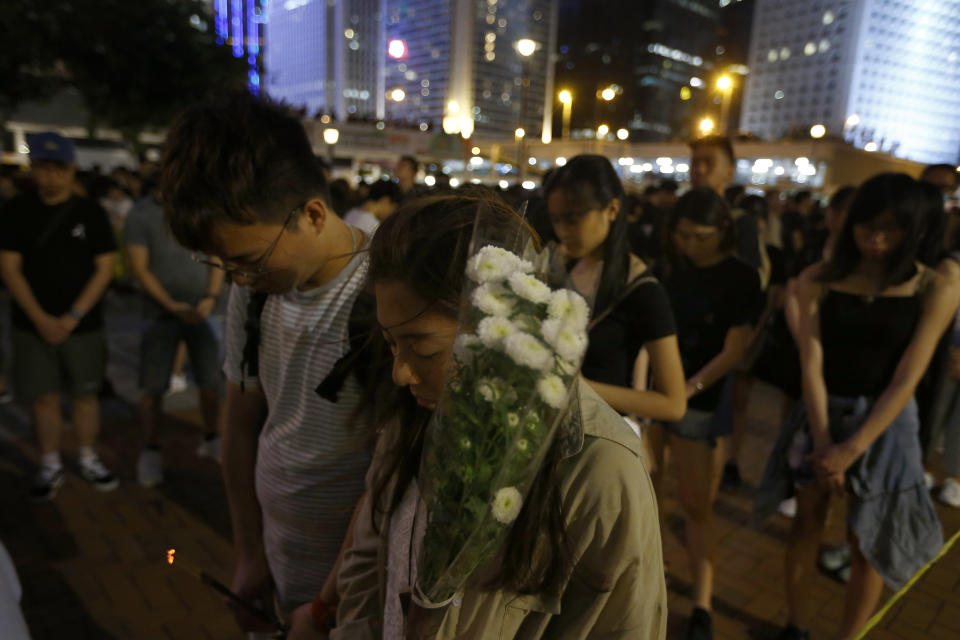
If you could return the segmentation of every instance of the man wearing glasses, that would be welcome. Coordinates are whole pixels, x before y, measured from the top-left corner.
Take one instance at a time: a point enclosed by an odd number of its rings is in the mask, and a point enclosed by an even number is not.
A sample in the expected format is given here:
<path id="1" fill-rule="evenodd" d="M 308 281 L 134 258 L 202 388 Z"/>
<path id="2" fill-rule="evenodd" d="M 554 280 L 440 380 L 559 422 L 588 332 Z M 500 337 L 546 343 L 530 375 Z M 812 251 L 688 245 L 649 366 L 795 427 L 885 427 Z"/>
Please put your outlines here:
<path id="1" fill-rule="evenodd" d="M 349 376 L 331 400 L 314 392 L 350 348 L 348 324 L 367 275 L 366 236 L 333 214 L 327 186 L 300 121 L 272 103 L 238 93 L 216 103 L 193 107 L 182 113 L 168 132 L 161 170 L 161 196 L 173 234 L 181 244 L 197 253 L 197 260 L 223 269 L 232 280 L 225 335 L 227 392 L 221 418 L 222 462 L 237 555 L 232 588 L 246 598 L 256 598 L 272 580 L 277 605 L 282 614 L 313 600 L 332 571 L 352 513 L 363 492 L 370 456 L 363 436 L 367 421 L 358 409 L 362 390 L 356 376 Z M 265 630 L 262 624 L 236 610 L 237 621 L 248 631 Z M 220 263 L 210 262 L 204 255 L 216 257 Z"/>
<path id="2" fill-rule="evenodd" d="M 169 386 L 178 347 L 181 342 L 186 344 L 194 380 L 198 389 L 205 436 L 197 450 L 197 455 L 219 459 L 220 443 L 217 431 L 220 374 L 219 369 L 219 343 L 209 320 L 217 301 L 224 277 L 223 271 L 191 260 L 191 253 L 176 243 L 165 223 L 162 209 L 152 191 L 139 201 L 128 217 L 124 234 L 127 244 L 131 272 L 141 285 L 144 296 L 142 312 L 144 326 L 141 340 L 139 381 L 142 394 L 139 404 L 139 416 L 146 444 L 137 461 L 137 479 L 142 486 L 151 487 L 163 482 L 162 458 L 157 430 L 162 414 L 162 399 Z"/>

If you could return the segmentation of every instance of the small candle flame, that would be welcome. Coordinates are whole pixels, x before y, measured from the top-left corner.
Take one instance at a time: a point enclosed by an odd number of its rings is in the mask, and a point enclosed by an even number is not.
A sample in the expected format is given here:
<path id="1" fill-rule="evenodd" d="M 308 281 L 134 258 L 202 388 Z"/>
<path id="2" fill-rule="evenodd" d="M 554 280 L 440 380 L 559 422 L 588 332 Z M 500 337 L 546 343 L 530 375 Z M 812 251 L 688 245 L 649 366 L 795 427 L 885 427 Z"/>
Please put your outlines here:
<path id="1" fill-rule="evenodd" d="M 166 553 L 166 557 L 168 564 L 173 565 L 175 558 L 174 558 L 176 550 L 174 549 L 169 549 Z"/>

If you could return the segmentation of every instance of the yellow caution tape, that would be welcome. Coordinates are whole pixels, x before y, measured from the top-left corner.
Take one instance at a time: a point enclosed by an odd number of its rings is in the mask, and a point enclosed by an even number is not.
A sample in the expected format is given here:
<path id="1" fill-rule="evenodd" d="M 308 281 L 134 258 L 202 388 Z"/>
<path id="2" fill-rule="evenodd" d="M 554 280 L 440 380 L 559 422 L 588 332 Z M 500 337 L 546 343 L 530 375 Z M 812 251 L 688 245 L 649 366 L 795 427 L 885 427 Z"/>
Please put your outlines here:
<path id="1" fill-rule="evenodd" d="M 868 621 L 850 640 L 861 640 L 880 622 L 895 603 L 914 586 L 925 573 L 931 567 L 950 551 L 952 547 L 960 538 L 960 530 L 952 536 L 952 537 L 942 548 L 938 554 L 929 562 L 924 566 L 897 592 L 890 598 L 884 606 L 871 617 Z"/>

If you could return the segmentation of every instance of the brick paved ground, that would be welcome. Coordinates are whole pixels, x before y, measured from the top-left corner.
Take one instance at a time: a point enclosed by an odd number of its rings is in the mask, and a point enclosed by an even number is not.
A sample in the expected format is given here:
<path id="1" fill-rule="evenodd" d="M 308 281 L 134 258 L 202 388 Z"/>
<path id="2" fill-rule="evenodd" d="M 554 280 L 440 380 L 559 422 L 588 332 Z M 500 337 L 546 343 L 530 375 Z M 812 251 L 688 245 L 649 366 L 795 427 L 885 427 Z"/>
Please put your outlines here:
<path id="1" fill-rule="evenodd" d="M 242 637 L 220 599 L 186 573 L 165 566 L 164 550 L 175 546 L 179 556 L 227 581 L 232 557 L 228 515 L 216 464 L 193 455 L 200 436 L 195 413 L 190 407 L 188 395 L 170 400 L 175 416 L 166 424 L 167 483 L 155 490 L 142 489 L 132 480 L 139 443 L 134 412 L 129 402 L 134 394 L 137 328 L 129 319 L 130 306 L 113 304 L 114 312 L 121 317 L 111 324 L 111 376 L 123 400 L 112 400 L 104 405 L 103 459 L 120 473 L 122 485 L 115 493 L 98 494 L 71 472 L 55 503 L 37 506 L 24 501 L 35 451 L 24 411 L 14 406 L 0 407 L 0 536 L 16 563 L 24 589 L 23 609 L 34 639 L 120 640 L 181 639 L 227 640 Z M 751 521 L 750 487 L 734 493 L 723 492 L 717 507 L 718 552 L 715 626 L 717 639 L 772 639 L 785 619 L 781 556 L 789 522 L 780 516 L 759 526 Z M 869 638 L 883 640 L 960 638 L 960 544 L 923 577 L 904 599 L 892 608 Z M 690 578 L 681 544 L 682 527 L 672 479 L 663 506 L 666 529 L 664 541 L 670 588 L 670 638 L 680 638 L 690 607 Z M 758 390 L 741 469 L 749 485 L 757 481 L 777 427 L 769 392 Z M 828 638 L 841 616 L 843 587 L 818 574 L 810 605 L 815 611 L 814 638 Z M 843 506 L 839 502 L 833 506 L 827 540 L 842 539 Z M 960 529 L 960 511 L 938 506 L 947 536 Z M 72 448 L 69 429 L 64 437 L 68 451 Z"/>

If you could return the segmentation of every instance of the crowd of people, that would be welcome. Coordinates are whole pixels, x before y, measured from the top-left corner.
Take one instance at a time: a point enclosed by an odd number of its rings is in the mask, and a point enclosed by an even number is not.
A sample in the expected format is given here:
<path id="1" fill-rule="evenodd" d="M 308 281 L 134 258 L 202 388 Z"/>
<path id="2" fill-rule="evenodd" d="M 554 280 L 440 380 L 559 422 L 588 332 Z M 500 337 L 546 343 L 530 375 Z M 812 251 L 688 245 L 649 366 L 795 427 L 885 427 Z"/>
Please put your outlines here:
<path id="1" fill-rule="evenodd" d="M 960 229 L 947 204 L 957 187 L 955 167 L 934 164 L 918 178 L 891 173 L 838 189 L 822 202 L 811 192 L 756 194 L 733 184 L 736 160 L 730 140 L 712 135 L 691 142 L 691 187 L 668 180 L 628 195 L 608 158 L 581 154 L 544 176 L 541 190 L 522 207 L 518 193 L 478 187 L 429 189 L 417 184 L 418 160 L 402 158 L 392 179 L 352 186 L 314 156 L 299 119 L 262 98 L 234 96 L 187 109 L 168 130 L 162 161 L 105 176 L 76 174 L 72 143 L 53 133 L 30 139 L 32 186 L 4 176 L 0 217 L 0 272 L 12 302 L 12 376 L 0 382 L 31 410 L 40 455 L 31 497 L 51 501 L 63 481 L 61 395 L 70 395 L 80 475 L 103 492 L 119 483 L 95 453 L 106 352 L 102 299 L 111 284 L 143 296 L 139 383 L 143 448 L 136 465 L 137 481 L 148 487 L 163 482 L 162 401 L 187 359 L 198 391 L 204 432 L 196 453 L 221 461 L 237 559 L 231 588 L 241 597 L 276 612 L 291 638 L 664 638 L 667 604 L 657 502 L 667 470 L 675 470 L 695 602 L 684 636 L 693 640 L 713 638 L 714 503 L 721 488 L 742 483 L 738 461 L 757 380 L 778 390 L 782 425 L 757 494 L 757 513 L 794 518 L 784 562 L 789 618 L 782 640 L 809 638 L 806 586 L 818 560 L 849 581 L 838 638 L 851 638 L 875 610 L 884 584 L 898 589 L 944 544 L 925 467 L 941 446 L 946 476 L 936 496 L 960 509 Z M 563 434 L 548 444 L 506 545 L 447 601 L 434 605 L 416 587 L 417 484 L 426 427 L 445 394 L 477 218 L 493 222 L 506 238 L 528 235 L 552 257 L 551 283 L 581 294 L 591 312 L 580 377 L 564 407 Z M 847 496 L 848 544 L 817 557 L 831 494 Z M 237 621 L 246 632 L 269 632 L 272 626 L 236 607 Z M 210 320 L 222 295 L 227 298 L 223 345 Z"/>

